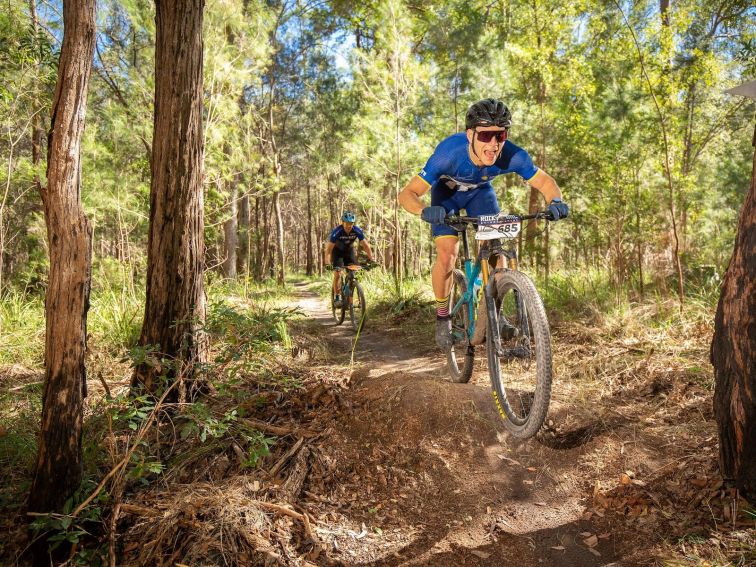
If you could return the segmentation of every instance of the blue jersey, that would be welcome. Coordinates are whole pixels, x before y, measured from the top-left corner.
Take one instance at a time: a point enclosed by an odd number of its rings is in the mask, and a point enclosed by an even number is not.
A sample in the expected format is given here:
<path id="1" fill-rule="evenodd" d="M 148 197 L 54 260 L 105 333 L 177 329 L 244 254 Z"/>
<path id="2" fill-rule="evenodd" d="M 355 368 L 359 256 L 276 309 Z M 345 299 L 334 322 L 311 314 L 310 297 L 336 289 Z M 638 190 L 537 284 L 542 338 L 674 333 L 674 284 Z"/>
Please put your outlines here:
<path id="1" fill-rule="evenodd" d="M 471 161 L 468 148 L 469 144 L 465 131 L 447 137 L 438 145 L 419 176 L 432 187 L 444 186 L 448 189 L 462 192 L 489 186 L 492 178 L 499 175 L 512 172 L 516 173 L 528 181 L 532 180 L 538 171 L 527 151 L 506 140 L 499 156 L 494 164 L 490 166 L 478 167 Z"/>
<path id="2" fill-rule="evenodd" d="M 363 241 L 365 238 L 364 232 L 356 225 L 354 225 L 348 234 L 342 225 L 339 225 L 332 230 L 329 238 L 329 242 L 334 243 L 336 248 L 341 251 L 346 250 L 353 246 L 354 242 L 357 240 Z"/>

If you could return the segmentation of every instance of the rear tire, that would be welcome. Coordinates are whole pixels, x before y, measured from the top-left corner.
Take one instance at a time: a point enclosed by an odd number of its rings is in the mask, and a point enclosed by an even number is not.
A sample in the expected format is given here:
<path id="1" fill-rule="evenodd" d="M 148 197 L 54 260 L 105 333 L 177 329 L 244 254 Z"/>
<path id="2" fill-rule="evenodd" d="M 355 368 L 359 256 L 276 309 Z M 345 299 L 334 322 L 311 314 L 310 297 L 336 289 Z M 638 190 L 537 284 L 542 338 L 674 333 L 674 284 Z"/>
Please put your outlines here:
<path id="1" fill-rule="evenodd" d="M 351 323 L 354 330 L 359 332 L 364 326 L 366 319 L 366 306 L 364 293 L 359 283 L 356 283 L 352 291 L 349 307 Z"/>
<path id="2" fill-rule="evenodd" d="M 489 372 L 492 383 L 494 397 L 506 428 L 515 438 L 528 439 L 536 434 L 545 420 L 549 407 L 552 377 L 552 355 L 550 329 L 541 298 L 529 277 L 518 271 L 507 270 L 496 275 L 496 308 L 489 309 L 486 346 Z M 501 338 L 496 346 L 492 337 L 501 335 L 497 329 L 502 329 L 501 334 L 514 336 Z"/>
<path id="3" fill-rule="evenodd" d="M 473 373 L 474 353 L 474 348 L 468 341 L 468 330 L 470 323 L 468 304 L 463 304 L 459 310 L 452 317 L 452 333 L 455 343 L 446 350 L 447 362 L 451 381 L 457 383 L 468 383 Z M 459 299 L 467 290 L 465 277 L 461 270 L 456 269 L 453 274 L 449 305 L 450 312 Z"/>

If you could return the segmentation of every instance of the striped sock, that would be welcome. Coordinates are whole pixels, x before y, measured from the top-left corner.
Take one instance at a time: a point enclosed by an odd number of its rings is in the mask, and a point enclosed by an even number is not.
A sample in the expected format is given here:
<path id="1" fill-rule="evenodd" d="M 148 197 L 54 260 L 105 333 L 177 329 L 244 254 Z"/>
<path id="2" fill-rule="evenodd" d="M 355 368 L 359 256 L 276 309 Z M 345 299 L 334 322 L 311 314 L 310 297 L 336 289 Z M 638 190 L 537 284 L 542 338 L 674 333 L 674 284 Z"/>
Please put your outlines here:
<path id="1" fill-rule="evenodd" d="M 442 299 L 436 298 L 435 302 L 437 313 L 437 318 L 449 318 L 449 298 L 448 296 Z"/>

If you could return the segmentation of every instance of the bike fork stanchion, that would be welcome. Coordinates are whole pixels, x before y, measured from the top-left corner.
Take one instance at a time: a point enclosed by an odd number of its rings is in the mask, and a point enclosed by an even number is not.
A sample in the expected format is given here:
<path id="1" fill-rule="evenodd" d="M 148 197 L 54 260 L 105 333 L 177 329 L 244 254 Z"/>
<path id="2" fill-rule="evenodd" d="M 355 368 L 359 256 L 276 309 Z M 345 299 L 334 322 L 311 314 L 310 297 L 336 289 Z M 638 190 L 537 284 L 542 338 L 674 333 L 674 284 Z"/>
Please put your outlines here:
<path id="1" fill-rule="evenodd" d="M 496 297 L 495 291 L 496 282 L 494 277 L 490 277 L 488 285 L 485 286 L 484 291 L 486 298 L 486 303 L 488 324 L 486 341 L 489 342 L 488 348 L 492 348 L 496 352 L 497 356 L 501 356 L 501 349 L 500 332 L 498 322 L 498 316 L 495 297 Z"/>

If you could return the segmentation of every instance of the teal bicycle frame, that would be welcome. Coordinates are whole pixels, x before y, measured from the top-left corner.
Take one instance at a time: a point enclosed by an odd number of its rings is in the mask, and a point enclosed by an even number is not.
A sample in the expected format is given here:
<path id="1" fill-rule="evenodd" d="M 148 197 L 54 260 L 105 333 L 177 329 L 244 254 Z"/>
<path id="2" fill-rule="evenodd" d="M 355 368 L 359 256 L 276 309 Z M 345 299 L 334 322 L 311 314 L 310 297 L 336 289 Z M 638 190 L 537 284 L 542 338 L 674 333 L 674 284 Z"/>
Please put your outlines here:
<path id="1" fill-rule="evenodd" d="M 482 265 L 480 254 L 474 262 L 469 256 L 469 247 L 466 232 L 462 232 L 462 236 L 464 252 L 463 269 L 467 286 L 467 290 L 461 296 L 458 301 L 451 309 L 450 314 L 453 318 L 456 313 L 466 304 L 468 309 L 468 313 L 471 314 L 470 320 L 470 324 L 467 330 L 467 341 L 472 340 L 477 319 L 473 314 L 477 314 L 479 300 L 478 295 L 477 283 L 482 271 Z"/>
<path id="2" fill-rule="evenodd" d="M 470 253 L 466 230 L 467 224 L 477 225 L 478 217 L 453 216 L 446 219 L 445 223 L 455 229 L 461 236 L 463 247 L 462 265 L 467 289 L 450 309 L 450 315 L 453 321 L 455 315 L 466 305 L 468 309 L 469 319 L 469 325 L 464 338 L 467 343 L 469 348 L 473 348 L 471 343 L 477 322 L 478 306 L 480 302 L 478 288 L 482 287 L 486 299 L 487 311 L 491 321 L 496 321 L 496 307 L 493 298 L 494 293 L 489 261 L 490 257 L 504 255 L 507 259 L 507 269 L 517 270 L 517 256 L 514 250 L 504 249 L 500 240 L 496 239 L 485 241 L 479 248 L 478 255 L 474 260 L 470 258 Z M 535 214 L 523 215 L 508 215 L 521 221 L 535 219 L 548 218 L 543 211 Z M 496 342 L 499 338 L 498 328 L 495 324 L 491 331 Z M 463 337 L 456 333 L 453 327 L 452 332 L 455 338 L 462 339 Z"/>

